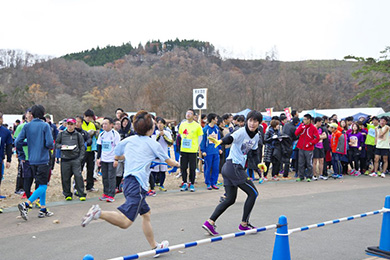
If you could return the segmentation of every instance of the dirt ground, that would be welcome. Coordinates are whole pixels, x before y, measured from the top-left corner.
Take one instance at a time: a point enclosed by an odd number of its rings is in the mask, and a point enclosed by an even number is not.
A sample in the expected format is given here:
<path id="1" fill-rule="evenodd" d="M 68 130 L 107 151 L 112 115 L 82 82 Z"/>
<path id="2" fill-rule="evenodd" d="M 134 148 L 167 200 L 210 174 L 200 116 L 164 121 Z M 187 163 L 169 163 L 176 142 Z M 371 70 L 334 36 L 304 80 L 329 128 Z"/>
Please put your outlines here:
<path id="1" fill-rule="evenodd" d="M 16 157 L 14 156 L 11 163 L 11 167 L 9 169 L 5 169 L 4 176 L 0 188 L 0 194 L 7 197 L 4 199 L 0 199 L 0 207 L 5 208 L 14 207 L 23 200 L 20 195 L 13 193 L 15 192 L 17 173 L 18 161 Z M 60 170 L 60 164 L 56 164 L 52 173 L 51 179 L 47 191 L 47 202 L 52 202 L 64 200 L 64 196 L 62 194 L 62 190 Z M 181 177 L 176 179 L 176 176 L 178 172 L 171 174 L 167 173 L 164 187 L 169 190 L 178 190 L 180 185 L 182 181 Z M 95 186 L 100 191 L 87 194 L 87 199 L 101 196 L 103 190 L 102 177 L 98 176 Z M 198 172 L 196 179 L 196 185 L 204 186 L 204 178 L 203 173 Z M 85 169 L 82 174 L 85 178 Z M 34 189 L 35 185 L 33 184 L 32 188 Z M 74 199 L 78 198 L 74 196 Z"/>

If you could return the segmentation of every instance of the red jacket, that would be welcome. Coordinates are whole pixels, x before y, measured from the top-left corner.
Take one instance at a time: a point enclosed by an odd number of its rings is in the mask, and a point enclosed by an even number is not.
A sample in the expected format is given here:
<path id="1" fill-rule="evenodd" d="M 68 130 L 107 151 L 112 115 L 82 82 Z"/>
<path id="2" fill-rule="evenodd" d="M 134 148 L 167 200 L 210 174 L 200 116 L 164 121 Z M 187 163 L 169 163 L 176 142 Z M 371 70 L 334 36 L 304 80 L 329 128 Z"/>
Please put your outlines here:
<path id="1" fill-rule="evenodd" d="M 311 151 L 315 150 L 314 149 L 315 144 L 319 142 L 321 140 L 320 139 L 317 128 L 312 124 L 307 125 L 303 124 L 300 124 L 298 128 L 296 130 L 294 135 L 299 136 L 299 141 L 298 139 L 297 147 L 302 150 Z"/>

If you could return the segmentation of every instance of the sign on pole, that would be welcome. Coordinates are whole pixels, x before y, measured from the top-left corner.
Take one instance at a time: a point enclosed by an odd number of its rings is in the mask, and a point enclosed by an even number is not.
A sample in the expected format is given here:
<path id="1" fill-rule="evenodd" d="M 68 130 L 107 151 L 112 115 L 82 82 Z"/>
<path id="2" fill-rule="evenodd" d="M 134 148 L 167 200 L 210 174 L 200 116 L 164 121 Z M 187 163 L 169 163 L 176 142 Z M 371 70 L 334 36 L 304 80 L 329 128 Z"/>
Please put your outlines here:
<path id="1" fill-rule="evenodd" d="M 207 88 L 203 88 L 205 89 L 193 89 L 193 107 L 194 111 L 196 109 L 203 110 L 207 109 Z"/>

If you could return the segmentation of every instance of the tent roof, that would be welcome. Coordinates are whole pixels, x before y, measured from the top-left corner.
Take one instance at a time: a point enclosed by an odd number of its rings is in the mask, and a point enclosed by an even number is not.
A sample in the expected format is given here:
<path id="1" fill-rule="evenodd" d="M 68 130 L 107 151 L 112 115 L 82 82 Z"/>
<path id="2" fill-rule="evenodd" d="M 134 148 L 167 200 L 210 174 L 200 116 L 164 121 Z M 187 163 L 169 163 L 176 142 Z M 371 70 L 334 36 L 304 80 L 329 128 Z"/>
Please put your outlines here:
<path id="1" fill-rule="evenodd" d="M 329 117 L 335 114 L 337 115 L 339 119 L 349 117 L 347 116 L 352 116 L 358 113 L 363 113 L 368 115 L 372 115 L 376 116 L 382 113 L 384 113 L 384 110 L 380 107 L 377 107 L 373 108 L 349 108 L 329 109 L 316 109 L 316 112 L 325 115 Z M 305 110 L 301 112 L 299 113 L 301 114 L 305 114 L 309 112 L 311 110 Z"/>

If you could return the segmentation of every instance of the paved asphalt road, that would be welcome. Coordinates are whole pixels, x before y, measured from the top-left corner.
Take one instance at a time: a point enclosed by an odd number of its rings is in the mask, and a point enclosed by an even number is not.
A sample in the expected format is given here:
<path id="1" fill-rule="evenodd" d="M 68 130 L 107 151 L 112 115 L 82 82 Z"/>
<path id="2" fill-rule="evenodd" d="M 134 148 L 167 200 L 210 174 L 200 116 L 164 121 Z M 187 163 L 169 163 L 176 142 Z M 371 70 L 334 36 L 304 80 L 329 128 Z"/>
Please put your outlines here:
<path id="1" fill-rule="evenodd" d="M 120 229 L 100 220 L 93 222 L 85 228 L 80 227 L 80 220 L 92 204 L 99 203 L 104 210 L 113 210 L 123 202 L 123 196 L 119 195 L 115 203 L 111 204 L 91 199 L 84 202 L 62 202 L 48 205 L 55 214 L 52 218 L 37 219 L 38 209 L 31 210 L 29 221 L 21 220 L 16 207 L 8 209 L 0 216 L 0 260 L 68 259 L 81 260 L 85 254 L 91 254 L 97 259 L 105 259 L 137 253 L 150 249 L 142 233 L 140 217 L 127 231 Z M 332 180 L 307 183 L 298 183 L 290 181 L 269 182 L 261 185 L 257 184 L 260 195 L 251 216 L 251 223 L 258 227 L 277 223 L 278 217 L 283 214 L 287 216 L 290 229 L 334 219 L 381 209 L 386 195 L 390 195 L 390 178 L 382 178 L 360 177 L 347 177 L 343 180 Z M 379 246 L 382 214 L 365 218 L 298 233 L 290 235 L 291 259 L 335 259 L 352 260 L 369 258 L 364 252 L 367 246 Z M 196 193 L 172 191 L 147 199 L 152 209 L 152 221 L 157 241 L 168 239 L 171 245 L 202 239 L 208 237 L 200 226 L 211 214 L 224 191 L 208 191 L 199 185 Z M 160 255 L 160 259 L 174 260 L 179 259 L 187 260 L 194 259 L 271 259 L 275 239 L 274 230 L 241 237 Z M 217 222 L 217 230 L 222 234 L 236 232 L 241 219 L 243 205 L 245 198 L 244 193 L 240 192 L 237 202 L 224 213 Z M 59 220 L 60 224 L 54 224 L 53 220 Z"/>

